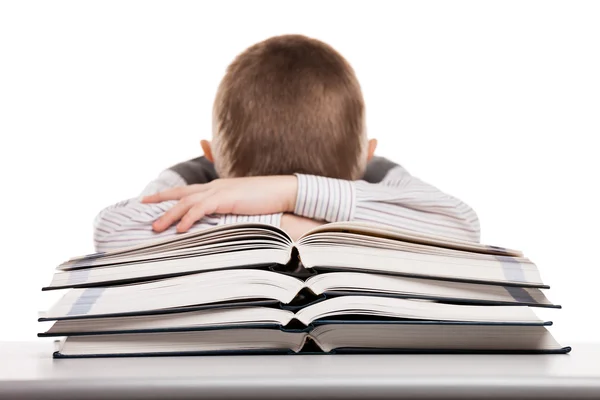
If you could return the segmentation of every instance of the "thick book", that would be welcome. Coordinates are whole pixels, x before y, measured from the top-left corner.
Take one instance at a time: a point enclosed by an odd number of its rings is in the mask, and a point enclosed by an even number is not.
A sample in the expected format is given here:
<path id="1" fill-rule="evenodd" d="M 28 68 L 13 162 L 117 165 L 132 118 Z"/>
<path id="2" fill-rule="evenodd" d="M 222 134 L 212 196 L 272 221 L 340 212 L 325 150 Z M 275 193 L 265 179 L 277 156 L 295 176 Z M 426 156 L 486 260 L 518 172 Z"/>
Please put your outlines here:
<path id="1" fill-rule="evenodd" d="M 207 272 L 130 285 L 97 288 L 71 289 L 44 314 L 45 319 L 58 319 L 112 315 L 131 315 L 158 312 L 169 309 L 206 305 L 243 305 L 242 301 L 274 300 L 283 304 L 290 304 L 301 295 L 307 300 L 342 297 L 349 295 L 361 295 L 376 300 L 381 297 L 433 300 L 441 302 L 461 304 L 522 305 L 560 308 L 548 300 L 542 291 L 536 288 L 522 288 L 395 276 L 347 272 L 334 272 L 315 275 L 304 281 L 295 277 L 269 271 L 248 269 Z"/>
<path id="2" fill-rule="evenodd" d="M 249 328 L 132 334 L 70 336 L 59 343 L 54 358 L 87 357 L 146 356 L 254 354 L 353 353 L 568 353 L 571 348 L 559 346 L 542 323 L 493 325 L 461 323 L 334 323 L 328 321 L 305 330 L 289 330 L 270 328 Z"/>
<path id="3" fill-rule="evenodd" d="M 397 229 L 379 225 L 351 222 L 326 224 L 309 232 L 295 242 L 281 229 L 267 224 L 232 224 L 176 236 L 171 238 L 121 250 L 71 259 L 59 266 L 48 289 L 100 286 L 129 283 L 200 272 L 240 268 L 264 268 L 275 265 L 285 265 L 297 258 L 303 268 L 319 272 L 330 271 L 348 271 L 397 275 L 521 287 L 546 288 L 535 265 L 519 251 Z"/>
<path id="4" fill-rule="evenodd" d="M 488 307 L 480 306 L 453 305 L 431 301 L 402 299 L 367 296 L 342 296 L 315 302 L 306 306 L 293 309 L 252 305 L 202 309 L 190 308 L 159 310 L 153 313 L 141 314 L 102 314 L 94 316 L 55 316 L 44 321 L 56 320 L 50 330 L 38 336 L 64 336 L 115 333 L 132 333 L 204 329 L 214 327 L 246 327 L 250 325 L 265 326 L 298 326 L 298 323 L 306 327 L 324 319 L 336 319 L 341 321 L 370 320 L 382 320 L 397 321 L 401 320 L 446 321 L 497 324 L 533 324 L 542 322 L 529 307 L 499 306 Z"/>

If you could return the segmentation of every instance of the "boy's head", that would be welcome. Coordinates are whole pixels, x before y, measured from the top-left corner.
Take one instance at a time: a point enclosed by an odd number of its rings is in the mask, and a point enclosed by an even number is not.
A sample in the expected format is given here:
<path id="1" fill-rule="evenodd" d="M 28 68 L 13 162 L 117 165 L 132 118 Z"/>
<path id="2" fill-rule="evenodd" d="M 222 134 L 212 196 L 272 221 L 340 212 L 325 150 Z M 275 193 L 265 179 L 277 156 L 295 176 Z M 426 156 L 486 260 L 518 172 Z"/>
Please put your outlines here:
<path id="1" fill-rule="evenodd" d="M 206 157 L 214 161 L 219 177 L 231 177 L 302 173 L 346 179 L 360 179 L 375 149 L 376 140 L 368 141 L 365 128 L 364 103 L 359 83 L 349 63 L 330 46 L 317 40 L 297 35 L 288 35 L 270 38 L 247 49 L 230 64 L 218 89 L 213 108 L 213 143 L 201 141 Z"/>

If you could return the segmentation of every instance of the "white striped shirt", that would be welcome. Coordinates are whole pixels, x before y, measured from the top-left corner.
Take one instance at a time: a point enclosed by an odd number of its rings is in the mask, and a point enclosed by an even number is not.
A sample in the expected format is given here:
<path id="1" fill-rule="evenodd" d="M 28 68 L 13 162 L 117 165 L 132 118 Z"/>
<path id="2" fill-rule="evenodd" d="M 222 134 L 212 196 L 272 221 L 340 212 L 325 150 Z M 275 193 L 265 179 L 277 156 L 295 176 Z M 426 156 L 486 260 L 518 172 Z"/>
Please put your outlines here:
<path id="1" fill-rule="evenodd" d="M 410 230 L 478 242 L 480 237 L 480 227 L 476 213 L 468 205 L 409 174 L 402 166 L 396 166 L 389 171 L 380 183 L 369 183 L 365 181 L 351 181 L 307 175 L 297 174 L 298 186 L 295 214 L 300 216 L 328 222 L 347 221 L 362 221 L 378 223 Z M 170 201 L 157 204 L 141 204 L 141 197 L 171 188 L 188 184 L 181 176 L 172 170 L 166 170 L 145 188 L 139 198 L 122 201 L 101 211 L 95 219 L 94 228 L 94 243 L 97 251 L 108 251 L 178 234 L 174 225 L 162 233 L 153 232 L 152 223 L 178 202 Z M 206 216 L 196 223 L 189 231 L 204 229 L 216 225 L 240 222 L 260 222 L 280 226 L 281 214 L 247 216 L 243 215 L 224 215 Z"/>

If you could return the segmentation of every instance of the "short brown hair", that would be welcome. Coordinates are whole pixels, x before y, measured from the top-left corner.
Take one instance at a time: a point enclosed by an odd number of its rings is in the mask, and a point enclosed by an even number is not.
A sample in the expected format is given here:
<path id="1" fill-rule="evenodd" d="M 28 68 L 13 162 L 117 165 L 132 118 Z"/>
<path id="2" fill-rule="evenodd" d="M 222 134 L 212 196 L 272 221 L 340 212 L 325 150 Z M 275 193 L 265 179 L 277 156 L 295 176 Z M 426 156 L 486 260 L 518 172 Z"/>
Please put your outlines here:
<path id="1" fill-rule="evenodd" d="M 359 179 L 366 165 L 366 136 L 364 120 L 364 103 L 359 83 L 352 68 L 346 60 L 330 46 L 318 40 L 298 35 L 287 35 L 273 37 L 248 48 L 230 64 L 220 85 L 214 102 L 213 123 L 215 162 L 220 176 L 227 177 L 303 173 L 345 179 Z"/>

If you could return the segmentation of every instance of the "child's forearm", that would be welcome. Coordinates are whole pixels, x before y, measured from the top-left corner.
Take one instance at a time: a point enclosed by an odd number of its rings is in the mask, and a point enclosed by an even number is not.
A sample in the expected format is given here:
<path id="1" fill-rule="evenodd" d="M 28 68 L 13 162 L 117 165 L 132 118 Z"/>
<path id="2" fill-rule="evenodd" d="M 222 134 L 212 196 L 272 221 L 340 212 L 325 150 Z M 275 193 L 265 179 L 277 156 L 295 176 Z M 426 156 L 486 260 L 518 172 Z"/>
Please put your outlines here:
<path id="1" fill-rule="evenodd" d="M 473 209 L 463 202 L 412 176 L 399 166 L 392 169 L 380 183 L 375 184 L 362 181 L 348 181 L 314 176 L 298 175 L 298 188 L 294 214 L 309 218 L 331 222 L 344 221 L 358 221 L 378 223 L 415 231 L 451 237 L 462 240 L 479 241 L 480 232 L 478 219 Z"/>

